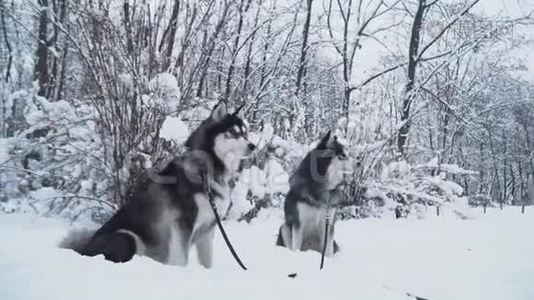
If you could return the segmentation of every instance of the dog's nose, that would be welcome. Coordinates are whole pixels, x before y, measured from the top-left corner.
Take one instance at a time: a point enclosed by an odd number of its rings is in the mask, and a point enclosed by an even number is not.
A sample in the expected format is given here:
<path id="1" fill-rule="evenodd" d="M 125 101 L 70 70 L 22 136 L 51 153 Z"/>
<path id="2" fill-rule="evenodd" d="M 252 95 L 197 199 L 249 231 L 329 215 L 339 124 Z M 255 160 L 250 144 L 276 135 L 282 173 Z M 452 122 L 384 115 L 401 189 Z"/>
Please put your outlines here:
<path id="1" fill-rule="evenodd" d="M 256 146 L 254 144 L 250 143 L 249 142 L 248 147 L 249 151 L 252 151 L 256 149 Z"/>

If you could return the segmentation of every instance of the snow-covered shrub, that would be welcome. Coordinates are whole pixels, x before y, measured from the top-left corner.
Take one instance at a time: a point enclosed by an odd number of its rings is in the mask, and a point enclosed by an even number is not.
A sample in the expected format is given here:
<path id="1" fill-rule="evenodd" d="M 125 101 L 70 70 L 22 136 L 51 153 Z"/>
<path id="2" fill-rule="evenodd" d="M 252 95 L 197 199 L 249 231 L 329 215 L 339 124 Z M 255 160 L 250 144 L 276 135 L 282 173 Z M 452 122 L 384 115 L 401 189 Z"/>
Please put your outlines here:
<path id="1" fill-rule="evenodd" d="M 171 117 L 171 105 L 176 109 L 177 85 L 165 75 L 150 84 L 151 89 L 139 97 L 139 109 L 143 111 L 142 125 L 130 124 L 131 128 L 124 128 L 125 119 L 109 111 L 100 111 L 95 102 L 75 99 L 52 101 L 37 95 L 34 89 L 17 91 L 9 96 L 10 114 L 7 119 L 9 137 L 2 139 L 0 150 L 0 188 L 0 204 L 4 211 L 29 210 L 41 213 L 61 214 L 73 219 L 85 212 L 96 218 L 100 218 L 113 212 L 132 196 L 144 179 L 149 168 L 161 165 L 179 153 L 181 145 L 189 133 L 188 127 L 179 117 Z M 123 75 L 119 79 L 127 94 L 132 85 L 129 76 Z M 136 129 L 136 125 L 145 127 Z"/>
<path id="2" fill-rule="evenodd" d="M 159 73 L 151 80 L 148 85 L 151 95 L 155 98 L 165 102 L 171 112 L 177 110 L 179 106 L 180 102 L 180 98 L 181 94 L 176 77 L 169 73 Z"/>
<path id="3" fill-rule="evenodd" d="M 470 196 L 468 201 L 469 205 L 474 206 L 492 206 L 491 198 L 487 195 L 481 194 L 476 194 L 471 196 Z"/>
<path id="4" fill-rule="evenodd" d="M 307 151 L 305 146 L 301 145 L 294 141 L 288 141 L 274 134 L 274 129 L 270 123 L 264 122 L 259 131 L 249 133 L 249 140 L 257 146 L 257 149 L 248 163 L 248 166 L 243 168 L 236 181 L 235 186 L 232 191 L 232 199 L 233 203 L 230 211 L 229 218 L 249 221 L 256 217 L 261 209 L 266 208 L 282 209 L 285 195 L 289 190 L 289 178 L 290 174 L 296 167 Z"/>
<path id="5" fill-rule="evenodd" d="M 11 96 L 12 102 L 23 114 L 16 116 L 17 122 L 12 132 L 13 136 L 5 139 L 2 148 L 8 158 L 0 166 L 3 175 L 0 179 L 0 184 L 5 188 L 0 191 L 4 210 L 34 210 L 41 213 L 65 214 L 71 218 L 88 208 L 113 209 L 112 204 L 105 201 L 105 195 L 108 183 L 105 178 L 106 171 L 103 167 L 103 145 L 95 131 L 96 127 L 94 110 L 82 103 L 75 106 L 65 101 L 50 102 L 46 98 L 37 96 L 32 89 L 15 92 Z"/>
<path id="6" fill-rule="evenodd" d="M 148 130 L 138 131 L 138 141 L 132 145 L 119 157 L 115 152 L 117 137 L 111 138 L 99 125 L 102 116 L 91 106 L 77 100 L 51 102 L 29 90 L 18 91 L 10 97 L 18 121 L 13 123 L 13 136 L 2 140 L 0 149 L 1 185 L 0 199 L 4 210 L 27 210 L 65 215 L 73 218 L 87 211 L 97 218 L 115 211 L 123 203 L 117 200 L 118 194 L 127 199 L 140 188 L 150 168 L 158 168 L 183 151 L 183 143 L 193 128 L 209 115 L 211 102 L 196 98 L 198 104 L 176 114 L 165 101 L 176 96 L 174 82 L 165 74 L 150 82 L 147 93 L 140 98 L 148 111 L 155 109 L 157 122 L 148 126 Z M 371 137 L 368 144 L 361 136 L 365 130 L 361 125 L 341 119 L 335 131 L 347 148 L 354 172 L 343 188 L 346 198 L 340 211 L 343 218 L 374 216 L 393 214 L 400 205 L 411 214 L 430 206 L 454 206 L 455 202 L 463 201 L 462 188 L 451 180 L 451 176 L 467 176 L 473 174 L 454 165 L 440 164 L 436 158 L 426 163 L 412 166 L 404 161 L 395 161 L 383 154 L 377 159 L 370 159 L 377 153 L 386 151 Z M 291 138 L 283 138 L 275 133 L 274 126 L 264 121 L 259 130 L 250 132 L 249 139 L 259 147 L 235 182 L 232 192 L 233 203 L 228 218 L 251 221 L 264 208 L 282 209 L 290 175 L 315 143 L 301 144 Z M 158 91 L 156 81 L 165 88 Z M 128 80 L 124 77 L 125 87 Z"/>
<path id="7" fill-rule="evenodd" d="M 400 210 L 404 210 L 411 214 L 415 214 L 421 216 L 425 214 L 429 206 L 437 208 L 446 208 L 463 218 L 462 209 L 467 203 L 467 198 L 462 187 L 449 178 L 452 175 L 474 175 L 472 171 L 464 170 L 455 165 L 445 164 L 437 165 L 438 159 L 433 159 L 427 163 L 416 165 L 410 165 L 405 160 L 391 162 L 387 165 L 383 166 L 382 172 L 379 177 L 369 180 L 366 184 L 367 189 L 365 195 L 366 199 L 378 203 L 383 213 L 388 213 L 392 215 Z"/>
<path id="8" fill-rule="evenodd" d="M 284 196 L 289 190 L 289 176 L 276 157 L 269 157 L 265 163 L 263 169 L 261 169 L 254 165 L 243 170 L 239 175 L 231 194 L 233 202 L 229 217 L 233 219 L 249 221 L 258 215 L 259 209 L 271 207 L 282 207 Z"/>

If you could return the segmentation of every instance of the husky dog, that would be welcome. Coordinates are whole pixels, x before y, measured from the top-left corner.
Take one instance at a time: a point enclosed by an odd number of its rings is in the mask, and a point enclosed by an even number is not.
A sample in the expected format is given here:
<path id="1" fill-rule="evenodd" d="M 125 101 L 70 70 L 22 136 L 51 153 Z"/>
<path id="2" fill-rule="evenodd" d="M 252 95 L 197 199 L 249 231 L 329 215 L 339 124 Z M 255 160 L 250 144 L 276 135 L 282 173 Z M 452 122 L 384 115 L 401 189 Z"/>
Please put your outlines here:
<path id="1" fill-rule="evenodd" d="M 123 207 L 86 242 L 78 247 L 71 247 L 83 255 L 92 256 L 103 254 L 106 259 L 115 262 L 125 262 L 131 260 L 134 254 L 145 255 L 163 263 L 185 266 L 188 262 L 188 256 L 191 246 L 196 245 L 200 264 L 209 269 L 212 265 L 212 259 L 215 219 L 207 194 L 213 195 L 218 212 L 224 214 L 230 206 L 229 191 L 229 180 L 238 170 L 239 162 L 253 151 L 256 147 L 247 140 L 247 130 L 242 119 L 236 113 L 228 114 L 225 102 L 219 102 L 214 108 L 210 115 L 191 135 L 186 142 L 187 152 L 182 156 L 172 161 L 158 174 L 151 176 L 148 185 Z"/>
<path id="2" fill-rule="evenodd" d="M 277 241 L 277 245 L 287 247 L 294 251 L 314 250 L 322 253 L 325 234 L 325 223 L 327 212 L 330 218 L 329 229 L 325 255 L 330 256 L 340 250 L 334 239 L 335 204 L 342 200 L 342 193 L 337 188 L 342 181 L 347 165 L 347 157 L 343 145 L 339 143 L 336 136 L 332 138 L 329 131 L 320 142 L 314 150 L 310 151 L 290 178 L 290 190 L 287 195 L 284 203 L 285 223 L 280 227 Z"/>

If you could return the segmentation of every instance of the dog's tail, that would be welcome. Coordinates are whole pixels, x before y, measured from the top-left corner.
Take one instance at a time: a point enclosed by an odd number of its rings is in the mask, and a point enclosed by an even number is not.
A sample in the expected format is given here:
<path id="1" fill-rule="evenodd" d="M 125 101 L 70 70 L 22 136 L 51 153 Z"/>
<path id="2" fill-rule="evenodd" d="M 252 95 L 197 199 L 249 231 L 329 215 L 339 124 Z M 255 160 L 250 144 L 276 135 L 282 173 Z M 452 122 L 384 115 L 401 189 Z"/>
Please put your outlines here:
<path id="1" fill-rule="evenodd" d="M 102 254 L 106 259 L 116 263 L 121 262 L 126 262 L 132 259 L 138 249 L 138 243 L 142 246 L 142 241 L 132 232 L 125 230 L 119 230 L 109 233 L 95 235 L 96 231 L 84 229 L 72 231 L 67 235 L 59 245 L 60 248 L 70 249 L 84 256 L 96 256 Z M 141 253 L 143 253 L 145 249 L 140 249 Z"/>
<path id="2" fill-rule="evenodd" d="M 82 255 L 86 255 L 86 247 L 96 231 L 97 230 L 83 229 L 78 229 L 69 232 L 65 238 L 60 242 L 59 246 L 60 248 L 69 249 L 73 250 Z"/>

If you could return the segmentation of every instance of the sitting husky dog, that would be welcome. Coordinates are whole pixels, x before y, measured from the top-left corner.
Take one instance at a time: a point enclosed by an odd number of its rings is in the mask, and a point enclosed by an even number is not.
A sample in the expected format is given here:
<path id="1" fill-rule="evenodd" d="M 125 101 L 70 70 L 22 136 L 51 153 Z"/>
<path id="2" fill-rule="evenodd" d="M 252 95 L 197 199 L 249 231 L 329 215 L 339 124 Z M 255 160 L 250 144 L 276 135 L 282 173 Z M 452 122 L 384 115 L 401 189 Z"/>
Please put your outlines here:
<path id="1" fill-rule="evenodd" d="M 237 112 L 228 115 L 226 104 L 220 101 L 211 113 L 191 135 L 186 142 L 188 150 L 183 156 L 172 161 L 158 174 L 151 176 L 146 188 L 137 194 L 92 236 L 86 244 L 74 249 L 84 255 L 92 256 L 103 254 L 106 259 L 115 262 L 125 262 L 131 260 L 134 254 L 145 255 L 163 263 L 185 266 L 188 262 L 188 254 L 192 245 L 196 245 L 200 264 L 209 269 L 212 265 L 212 259 L 215 219 L 207 194 L 213 195 L 218 211 L 222 214 L 228 210 L 230 202 L 229 195 L 229 180 L 237 172 L 240 161 L 254 150 L 255 146 L 248 141 L 246 128 L 241 118 L 237 117 Z"/>
<path id="2" fill-rule="evenodd" d="M 344 151 L 344 147 L 338 141 L 335 135 L 332 139 L 329 131 L 314 150 L 310 151 L 290 178 L 290 190 L 286 196 L 284 205 L 285 223 L 280 227 L 277 241 L 277 245 L 287 247 L 294 251 L 314 250 L 322 253 L 325 234 L 325 223 L 328 205 L 330 207 L 328 212 L 330 219 L 329 229 L 325 255 L 329 257 L 340 249 L 333 238 L 334 234 L 335 210 L 334 205 L 342 200 L 342 192 L 335 188 L 342 182 L 346 166 L 347 156 Z"/>

